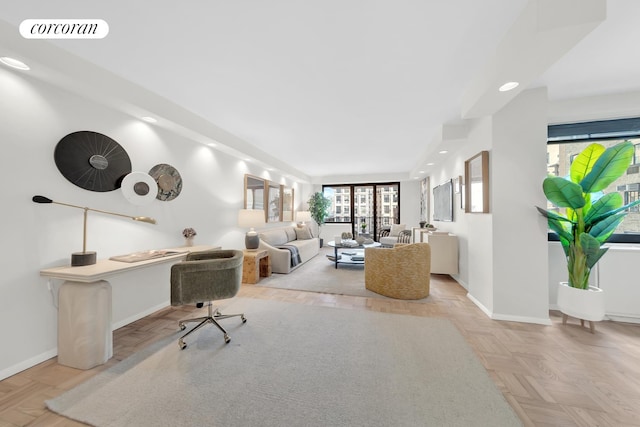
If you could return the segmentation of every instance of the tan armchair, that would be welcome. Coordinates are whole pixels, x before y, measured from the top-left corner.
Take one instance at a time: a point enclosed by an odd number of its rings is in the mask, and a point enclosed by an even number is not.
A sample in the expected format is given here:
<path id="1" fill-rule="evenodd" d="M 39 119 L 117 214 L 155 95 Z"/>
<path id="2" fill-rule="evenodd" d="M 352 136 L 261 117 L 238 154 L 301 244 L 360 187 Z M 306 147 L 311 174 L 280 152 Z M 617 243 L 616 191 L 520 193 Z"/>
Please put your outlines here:
<path id="1" fill-rule="evenodd" d="M 421 299 L 429 296 L 430 282 L 431 249 L 428 243 L 401 244 L 391 248 L 365 248 L 365 287 L 369 290 L 388 297 L 400 299 Z"/>

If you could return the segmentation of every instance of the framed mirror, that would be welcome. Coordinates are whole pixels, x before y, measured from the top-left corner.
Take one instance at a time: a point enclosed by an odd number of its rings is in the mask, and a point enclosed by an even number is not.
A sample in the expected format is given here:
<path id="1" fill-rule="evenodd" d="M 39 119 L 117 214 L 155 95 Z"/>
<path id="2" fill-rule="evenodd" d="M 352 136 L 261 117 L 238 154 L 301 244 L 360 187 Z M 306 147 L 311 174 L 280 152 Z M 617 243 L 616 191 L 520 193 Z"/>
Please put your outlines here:
<path id="1" fill-rule="evenodd" d="M 489 207 L 489 151 L 482 151 L 465 162 L 465 213 L 486 213 L 490 212 Z"/>
<path id="2" fill-rule="evenodd" d="M 268 181 L 268 192 L 267 194 L 268 198 L 268 202 L 266 206 L 267 212 L 267 222 L 278 222 L 282 221 L 282 208 L 281 185 Z"/>
<path id="3" fill-rule="evenodd" d="M 266 190 L 266 184 L 264 179 L 250 175 L 245 174 L 244 197 L 244 209 L 265 209 L 265 203 L 264 205 Z"/>
<path id="4" fill-rule="evenodd" d="M 283 187 L 282 192 L 282 220 L 286 222 L 287 221 L 294 221 L 294 189 L 289 187 Z"/>

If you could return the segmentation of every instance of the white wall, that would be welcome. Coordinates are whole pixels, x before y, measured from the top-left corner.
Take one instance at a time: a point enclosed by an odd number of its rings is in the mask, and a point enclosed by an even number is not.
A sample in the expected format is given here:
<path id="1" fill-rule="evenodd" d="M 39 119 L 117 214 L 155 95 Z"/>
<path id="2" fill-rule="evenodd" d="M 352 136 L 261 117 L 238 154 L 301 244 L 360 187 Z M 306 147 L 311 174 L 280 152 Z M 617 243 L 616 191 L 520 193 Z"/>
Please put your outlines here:
<path id="1" fill-rule="evenodd" d="M 495 115 L 471 121 L 467 140 L 447 161 L 430 172 L 431 186 L 464 174 L 464 161 L 484 150 L 489 151 L 490 213 L 464 213 L 460 206 L 459 194 L 454 200 L 454 222 L 433 222 L 439 229 L 457 234 L 459 243 L 459 274 L 453 277 L 468 290 L 468 296 L 491 318 L 544 323 L 548 322 L 548 289 L 543 284 L 547 282 L 546 227 L 534 208 L 535 204 L 545 202 L 540 187 L 546 168 L 546 92 L 542 90 L 524 92 Z M 536 271 L 524 278 L 522 272 L 530 268 L 536 264 Z M 519 161 L 524 157 L 526 162 Z"/>
<path id="2" fill-rule="evenodd" d="M 541 184 L 546 175 L 547 129 L 547 95 L 546 88 L 524 91 L 505 107 L 493 116 L 493 137 L 491 153 L 491 209 L 493 221 L 493 318 L 525 321 L 536 323 L 549 324 L 548 309 L 548 287 L 543 285 L 548 277 L 546 220 L 536 211 L 535 206 L 546 206 L 546 200 L 541 189 Z"/>
<path id="3" fill-rule="evenodd" d="M 244 173 L 261 176 L 295 188 L 295 208 L 300 208 L 309 196 L 312 185 L 292 182 L 241 160 L 35 80 L 27 75 L 0 68 L 0 115 L 3 119 L 0 135 L 4 150 L 0 159 L 4 180 L 3 200 L 0 218 L 3 225 L 3 252 L 0 258 L 0 322 L 7 326 L 0 331 L 0 379 L 56 355 L 57 319 L 55 293 L 60 281 L 51 281 L 53 292 L 48 291 L 48 280 L 39 276 L 39 269 L 69 264 L 70 253 L 82 250 L 82 210 L 55 205 L 32 203 L 31 196 L 38 194 L 63 202 L 121 213 L 154 217 L 158 222 L 156 226 L 89 211 L 87 249 L 97 251 L 99 258 L 149 249 L 183 245 L 182 228 L 191 227 L 197 230 L 196 243 L 240 249 L 244 246 L 244 230 L 237 227 L 237 213 L 243 204 Z M 176 199 L 166 202 L 155 200 L 148 206 L 135 206 L 126 201 L 119 190 L 101 193 L 85 190 L 67 181 L 57 169 L 53 156 L 55 146 L 62 137 L 77 130 L 90 130 L 106 134 L 122 145 L 129 154 L 133 170 L 147 172 L 156 164 L 169 163 L 180 172 L 183 182 L 182 192 Z M 142 310 L 155 310 L 169 301 L 167 266 L 149 269 L 145 275 L 115 276 L 112 282 L 114 297 L 114 325 L 123 324 L 139 316 Z M 123 303 L 116 306 L 116 299 Z"/>

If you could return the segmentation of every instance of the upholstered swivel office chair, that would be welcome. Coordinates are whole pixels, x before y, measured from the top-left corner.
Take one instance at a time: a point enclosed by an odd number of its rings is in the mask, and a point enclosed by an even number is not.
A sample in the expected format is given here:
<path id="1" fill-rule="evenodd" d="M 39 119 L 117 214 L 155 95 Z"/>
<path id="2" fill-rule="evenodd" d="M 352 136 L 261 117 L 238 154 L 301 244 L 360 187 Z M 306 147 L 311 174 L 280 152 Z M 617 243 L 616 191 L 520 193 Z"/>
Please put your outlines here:
<path id="1" fill-rule="evenodd" d="M 246 320 L 244 313 L 239 314 L 223 315 L 217 308 L 213 308 L 213 301 L 234 297 L 239 291 L 242 279 L 243 252 L 236 250 L 212 250 L 214 251 L 194 252 L 189 254 L 185 261 L 173 265 L 171 269 L 171 305 L 175 306 L 191 304 L 197 304 L 201 307 L 205 302 L 208 307 L 208 316 L 182 320 L 178 324 L 182 331 L 186 329 L 185 323 L 200 322 L 196 326 L 180 338 L 178 342 L 181 349 L 187 348 L 184 338 L 208 323 L 212 323 L 223 332 L 225 343 L 230 342 L 230 338 L 226 330 L 219 324 L 218 320 L 239 316 L 244 324 Z"/>

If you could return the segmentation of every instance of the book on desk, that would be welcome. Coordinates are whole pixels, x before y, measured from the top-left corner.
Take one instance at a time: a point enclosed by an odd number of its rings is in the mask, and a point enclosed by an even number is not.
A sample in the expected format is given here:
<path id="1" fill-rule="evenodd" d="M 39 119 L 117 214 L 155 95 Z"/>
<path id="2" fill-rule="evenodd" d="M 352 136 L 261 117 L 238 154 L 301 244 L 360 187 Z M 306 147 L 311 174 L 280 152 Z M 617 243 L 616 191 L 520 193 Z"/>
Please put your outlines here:
<path id="1" fill-rule="evenodd" d="M 161 258 L 167 256 L 179 254 L 189 252 L 186 250 L 182 251 L 172 250 L 150 250 L 148 251 L 137 252 L 133 253 L 124 255 L 113 256 L 108 259 L 121 262 L 133 263 L 136 262 L 144 261 L 157 258 Z"/>

